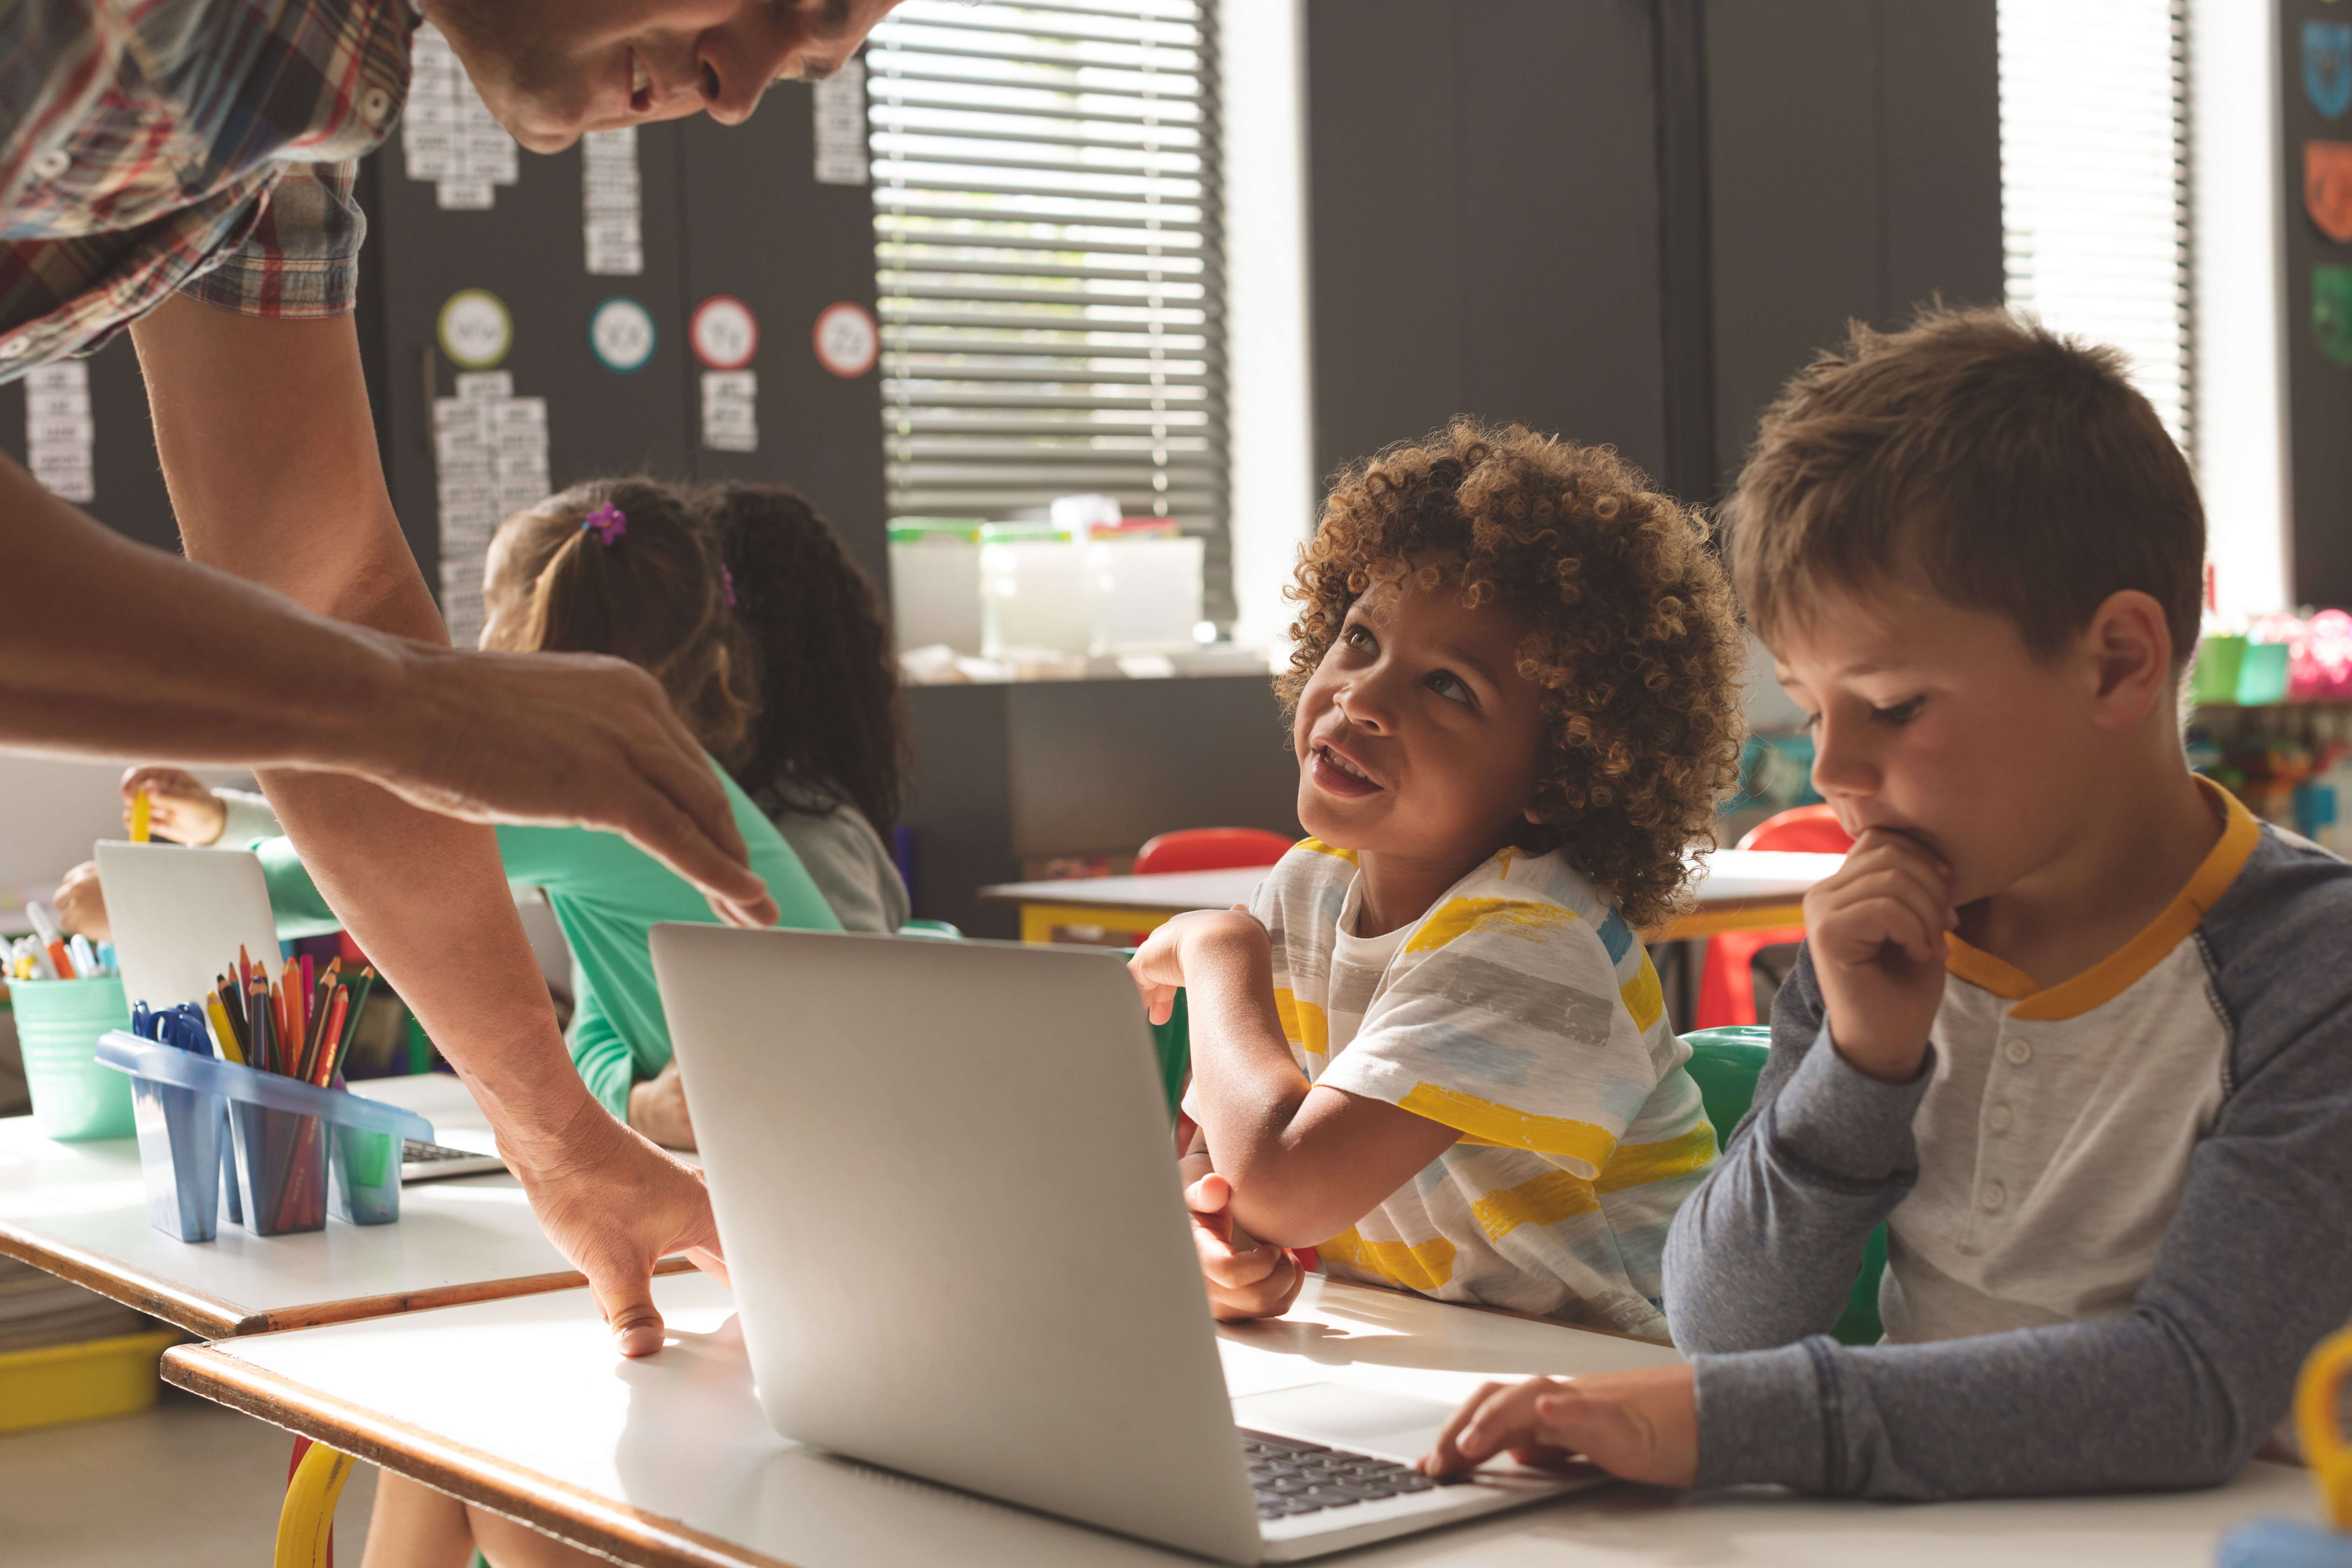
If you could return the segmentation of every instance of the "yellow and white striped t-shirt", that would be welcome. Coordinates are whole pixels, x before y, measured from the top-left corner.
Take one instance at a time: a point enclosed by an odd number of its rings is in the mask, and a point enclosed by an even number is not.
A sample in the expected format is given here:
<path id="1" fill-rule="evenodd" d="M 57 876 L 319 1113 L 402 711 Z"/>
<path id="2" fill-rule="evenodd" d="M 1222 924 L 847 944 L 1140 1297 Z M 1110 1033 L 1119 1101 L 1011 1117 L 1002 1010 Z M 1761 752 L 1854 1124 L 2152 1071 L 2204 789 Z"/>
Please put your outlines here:
<path id="1" fill-rule="evenodd" d="M 1505 849 L 1462 879 L 1413 924 L 1378 939 L 1352 936 L 1361 899 L 1355 855 L 1308 838 L 1292 849 L 1260 886 L 1252 910 L 1272 933 L 1276 998 L 1295 1058 L 1310 1081 L 1398 1106 L 1461 1131 L 1463 1139 L 1319 1252 L 1327 1273 L 1664 1339 L 1659 1263 L 1669 1222 L 1717 1155 L 1717 1138 L 1684 1063 L 1689 1051 L 1666 1025 L 1659 981 L 1643 946 L 1610 903 L 1563 856 Z"/>

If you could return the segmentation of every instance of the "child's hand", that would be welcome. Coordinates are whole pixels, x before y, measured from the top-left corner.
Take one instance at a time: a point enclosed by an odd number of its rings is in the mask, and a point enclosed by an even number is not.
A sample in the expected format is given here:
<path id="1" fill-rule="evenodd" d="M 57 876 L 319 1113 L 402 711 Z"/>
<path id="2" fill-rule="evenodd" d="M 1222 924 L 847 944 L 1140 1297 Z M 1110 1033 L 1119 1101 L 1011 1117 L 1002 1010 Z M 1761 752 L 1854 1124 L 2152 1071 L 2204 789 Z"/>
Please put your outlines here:
<path id="1" fill-rule="evenodd" d="M 692 1150 L 697 1146 L 677 1061 L 674 1058 L 655 1078 L 632 1085 L 628 1100 L 627 1125 L 649 1140 L 668 1148 Z"/>
<path id="2" fill-rule="evenodd" d="M 150 799 L 150 827 L 152 835 L 191 846 L 208 846 L 217 841 L 226 824 L 226 809 L 216 794 L 186 770 L 163 766 L 140 766 L 128 770 L 121 780 L 125 828 L 130 828 L 132 802 L 142 788 Z"/>
<path id="3" fill-rule="evenodd" d="M 1172 1014 L 1175 992 L 1185 985 L 1186 953 L 1193 943 L 1245 928 L 1262 940 L 1265 931 L 1244 906 L 1237 905 L 1225 911 L 1200 910 L 1180 915 L 1150 931 L 1129 963 L 1129 969 L 1152 1025 L 1165 1024 Z"/>
<path id="4" fill-rule="evenodd" d="M 111 932 L 98 868 L 94 862 L 85 862 L 68 871 L 53 898 L 60 927 L 68 934 L 82 934 L 94 942 L 111 942 Z"/>
<path id="5" fill-rule="evenodd" d="M 1915 839 L 1886 829 L 1868 829 L 1859 838 L 1842 868 L 1812 889 L 1804 899 L 1806 938 L 1836 1049 L 1856 1070 L 1885 1083 L 1907 1082 L 1917 1076 L 1944 989 L 1945 934 L 1958 922 L 1950 900 L 1951 868 Z"/>
<path id="6" fill-rule="evenodd" d="M 1496 1454 L 1507 1452 L 1522 1464 L 1558 1469 L 1572 1468 L 1580 1459 L 1618 1478 L 1651 1484 L 1686 1487 L 1696 1482 L 1698 1442 L 1693 1371 L 1687 1364 L 1560 1380 L 1538 1377 L 1518 1385 L 1487 1384 L 1455 1414 L 1420 1468 L 1432 1477 L 1464 1473 Z"/>
<path id="7" fill-rule="evenodd" d="M 1213 1317 L 1223 1322 L 1278 1316 L 1288 1309 L 1302 1288 L 1306 1270 L 1283 1248 L 1257 1243 L 1235 1228 L 1230 1210 L 1232 1188 L 1225 1177 L 1212 1172 L 1185 1188 L 1184 1198 L 1192 1215 L 1193 1238 Z"/>

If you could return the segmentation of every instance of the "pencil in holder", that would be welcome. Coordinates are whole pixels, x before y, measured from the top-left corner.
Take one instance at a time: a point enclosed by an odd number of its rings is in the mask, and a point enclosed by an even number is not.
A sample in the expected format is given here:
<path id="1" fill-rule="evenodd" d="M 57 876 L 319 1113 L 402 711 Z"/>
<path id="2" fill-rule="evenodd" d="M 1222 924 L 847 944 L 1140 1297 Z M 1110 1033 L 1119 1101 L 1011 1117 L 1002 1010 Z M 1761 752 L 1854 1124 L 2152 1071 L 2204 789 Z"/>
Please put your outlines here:
<path id="1" fill-rule="evenodd" d="M 247 1101 L 231 1100 L 229 1120 L 236 1145 L 238 1184 L 247 1229 L 257 1235 L 270 1236 L 323 1229 L 327 1215 L 326 1130 L 320 1118 Z"/>
<path id="2" fill-rule="evenodd" d="M 230 1220 L 260 1236 L 320 1229 L 331 1206 L 337 1217 L 359 1225 L 397 1220 L 402 1140 L 434 1141 L 431 1122 L 409 1110 L 339 1089 L 321 1087 L 114 1031 L 99 1040 L 96 1059 L 139 1082 L 191 1090 L 226 1109 L 226 1137 L 215 1131 L 215 1152 L 209 1167 L 193 1142 L 171 1146 L 168 1116 L 153 1157 L 172 1160 L 168 1171 L 149 1170 L 151 1216 L 162 1215 L 155 1189 L 165 1183 L 173 1195 L 173 1219 L 182 1204 L 201 1214 L 203 1200 L 184 1189 L 210 1182 Z M 152 1157 L 142 1138 L 142 1165 Z"/>
<path id="3" fill-rule="evenodd" d="M 136 1077 L 131 1080 L 133 1117 L 146 1188 L 148 1215 L 152 1227 L 184 1242 L 205 1242 L 216 1238 L 222 1187 L 221 1173 L 227 1142 L 221 1096 L 206 1091 Z"/>

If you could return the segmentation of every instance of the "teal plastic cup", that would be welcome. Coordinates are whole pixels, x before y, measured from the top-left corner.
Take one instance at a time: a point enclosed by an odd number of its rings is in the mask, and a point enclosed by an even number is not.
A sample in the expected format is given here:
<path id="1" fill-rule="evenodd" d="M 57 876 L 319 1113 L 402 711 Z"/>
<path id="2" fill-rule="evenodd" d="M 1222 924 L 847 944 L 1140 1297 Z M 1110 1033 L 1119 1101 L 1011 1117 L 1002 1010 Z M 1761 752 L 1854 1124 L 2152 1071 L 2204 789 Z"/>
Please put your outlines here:
<path id="1" fill-rule="evenodd" d="M 79 1141 L 131 1137 L 135 1131 L 130 1080 L 121 1073 L 100 1067 L 94 1054 L 100 1035 L 128 1026 L 129 1010 L 120 976 L 69 980 L 17 980 L 10 987 L 19 1043 L 37 1132 L 55 1141 Z"/>

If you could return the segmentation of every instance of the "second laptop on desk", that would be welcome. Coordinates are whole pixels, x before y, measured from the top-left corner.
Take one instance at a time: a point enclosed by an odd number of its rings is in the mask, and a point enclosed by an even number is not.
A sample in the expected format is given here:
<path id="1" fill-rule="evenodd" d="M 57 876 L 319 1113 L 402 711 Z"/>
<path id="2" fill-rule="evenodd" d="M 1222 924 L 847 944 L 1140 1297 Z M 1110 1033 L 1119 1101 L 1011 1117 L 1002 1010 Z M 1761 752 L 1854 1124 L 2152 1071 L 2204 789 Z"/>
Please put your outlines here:
<path id="1" fill-rule="evenodd" d="M 1131 980 L 1101 952 L 982 942 L 946 944 L 870 936 L 661 925 L 651 946 L 763 1408 L 782 1435 L 870 1462 L 1234 1563 L 1297 1560 L 1552 1496 L 1583 1482 L 1493 1474 L 1439 1489 L 1410 1470 L 1451 1407 L 1324 1382 L 1229 1401 L 1177 1181 L 1150 1038 Z"/>

